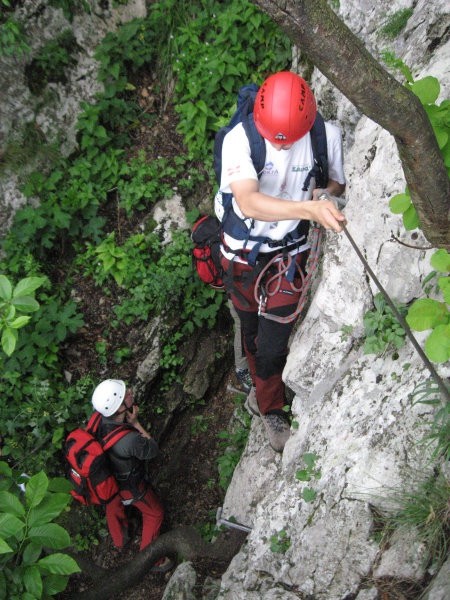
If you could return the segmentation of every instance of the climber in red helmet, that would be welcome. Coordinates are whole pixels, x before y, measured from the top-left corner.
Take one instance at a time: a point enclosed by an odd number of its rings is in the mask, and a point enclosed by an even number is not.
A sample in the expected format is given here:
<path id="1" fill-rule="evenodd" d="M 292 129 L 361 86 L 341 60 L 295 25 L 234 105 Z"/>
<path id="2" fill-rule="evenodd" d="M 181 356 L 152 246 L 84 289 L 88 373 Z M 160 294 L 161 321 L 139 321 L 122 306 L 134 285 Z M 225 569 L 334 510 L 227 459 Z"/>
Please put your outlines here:
<path id="1" fill-rule="evenodd" d="M 318 199 L 325 196 L 340 196 L 345 190 L 340 129 L 317 116 L 316 100 L 307 83 L 298 74 L 282 71 L 268 77 L 257 91 L 253 111 L 253 122 L 265 145 L 265 159 L 261 173 L 256 172 L 249 135 L 241 121 L 223 139 L 221 179 L 219 194 L 232 194 L 232 219 L 228 215 L 223 224 L 222 265 L 226 273 L 225 286 L 241 321 L 246 353 L 253 384 L 247 399 L 248 410 L 263 419 L 270 444 L 275 451 L 281 452 L 290 434 L 289 418 L 285 411 L 285 389 L 282 377 L 288 350 L 288 343 L 295 321 L 282 322 L 283 316 L 290 315 L 297 305 L 309 252 L 308 233 L 310 220 L 339 233 L 345 218 L 331 200 Z M 276 256 L 274 266 L 269 270 L 268 277 L 276 271 L 276 261 L 294 260 L 297 271 L 293 282 L 280 274 L 269 296 L 255 296 L 255 285 L 264 266 Z M 317 147 L 316 118 L 322 122 L 323 165 L 319 166 L 316 157 Z M 239 223 L 250 232 L 246 239 L 235 233 Z M 261 302 L 266 312 L 282 319 L 272 320 L 261 315 Z"/>

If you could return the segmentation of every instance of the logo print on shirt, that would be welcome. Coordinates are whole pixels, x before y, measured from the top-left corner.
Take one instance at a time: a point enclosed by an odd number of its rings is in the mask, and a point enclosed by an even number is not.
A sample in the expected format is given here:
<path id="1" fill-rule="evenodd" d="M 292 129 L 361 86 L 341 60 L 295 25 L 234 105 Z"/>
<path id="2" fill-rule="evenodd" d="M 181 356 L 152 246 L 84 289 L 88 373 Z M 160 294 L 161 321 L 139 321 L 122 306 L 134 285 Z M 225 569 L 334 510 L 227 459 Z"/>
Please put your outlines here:
<path id="1" fill-rule="evenodd" d="M 278 171 L 274 166 L 273 162 L 267 162 L 264 167 L 262 174 L 269 175 L 277 175 L 278 173 Z"/>
<path id="2" fill-rule="evenodd" d="M 293 165 L 292 168 L 292 172 L 305 172 L 309 170 L 309 166 L 307 165 Z"/>

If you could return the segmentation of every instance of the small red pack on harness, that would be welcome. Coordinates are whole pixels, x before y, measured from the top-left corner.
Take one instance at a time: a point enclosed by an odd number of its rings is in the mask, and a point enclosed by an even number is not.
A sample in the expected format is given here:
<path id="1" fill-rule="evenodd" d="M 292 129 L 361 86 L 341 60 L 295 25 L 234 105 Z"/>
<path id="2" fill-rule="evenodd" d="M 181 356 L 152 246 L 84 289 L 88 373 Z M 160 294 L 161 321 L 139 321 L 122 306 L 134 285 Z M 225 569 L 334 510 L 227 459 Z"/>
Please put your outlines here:
<path id="1" fill-rule="evenodd" d="M 129 425 L 125 424 L 120 425 L 100 440 L 96 436 L 101 419 L 100 413 L 94 411 L 85 429 L 77 428 L 68 435 L 65 442 L 64 453 L 69 466 L 67 475 L 74 488 L 70 493 L 78 502 L 85 505 L 100 504 L 104 505 L 111 501 L 119 491 L 117 482 L 111 470 L 110 463 L 106 451 L 132 430 Z"/>
<path id="2" fill-rule="evenodd" d="M 220 229 L 221 225 L 219 221 L 216 217 L 206 215 L 198 219 L 194 224 L 192 228 L 191 238 L 194 244 L 192 253 L 194 267 L 202 281 L 217 289 L 223 289 L 223 272 L 220 261 Z"/>

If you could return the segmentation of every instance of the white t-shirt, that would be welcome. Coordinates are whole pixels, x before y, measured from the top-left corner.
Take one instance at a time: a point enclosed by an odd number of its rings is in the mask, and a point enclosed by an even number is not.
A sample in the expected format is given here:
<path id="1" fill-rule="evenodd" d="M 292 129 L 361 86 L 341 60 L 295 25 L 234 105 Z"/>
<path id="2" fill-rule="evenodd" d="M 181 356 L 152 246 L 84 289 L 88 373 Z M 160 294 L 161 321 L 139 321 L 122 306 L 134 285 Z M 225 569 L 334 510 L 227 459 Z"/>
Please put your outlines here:
<path id="1" fill-rule="evenodd" d="M 305 178 L 313 166 L 313 154 L 310 135 L 308 134 L 292 145 L 289 150 L 277 150 L 265 139 L 266 153 L 265 165 L 259 181 L 259 191 L 273 197 L 297 202 L 311 199 L 315 183 L 312 178 L 308 191 L 302 191 Z M 251 159 L 249 142 L 241 122 L 224 137 L 222 152 L 222 170 L 220 192 L 231 193 L 230 184 L 236 181 L 248 179 L 259 180 Z M 327 142 L 329 178 L 345 185 L 343 167 L 341 134 L 339 128 L 329 123 L 325 123 Z M 289 232 L 294 230 L 298 224 L 299 220 L 286 220 L 275 222 L 270 222 L 255 220 L 251 235 L 264 236 L 274 240 L 281 240 Z M 231 249 L 236 250 L 243 248 L 244 240 L 236 240 L 225 234 L 225 242 Z M 233 209 L 240 218 L 245 218 L 233 197 Z M 275 250 L 266 244 L 260 246 L 259 252 L 270 252 Z M 251 249 L 256 242 L 247 241 L 246 248 Z M 222 247 L 222 251 L 230 261 L 235 255 L 225 253 Z M 246 224 L 250 227 L 252 219 L 245 219 Z M 296 251 L 301 251 L 309 246 L 305 245 Z"/>

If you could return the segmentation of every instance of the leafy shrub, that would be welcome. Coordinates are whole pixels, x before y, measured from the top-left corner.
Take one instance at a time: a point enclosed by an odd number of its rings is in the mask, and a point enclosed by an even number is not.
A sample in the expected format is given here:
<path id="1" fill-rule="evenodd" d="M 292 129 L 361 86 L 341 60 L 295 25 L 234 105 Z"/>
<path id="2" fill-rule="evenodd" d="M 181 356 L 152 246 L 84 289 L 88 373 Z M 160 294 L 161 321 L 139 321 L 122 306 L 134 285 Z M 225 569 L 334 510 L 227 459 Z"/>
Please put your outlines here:
<path id="1" fill-rule="evenodd" d="M 442 249 L 436 251 L 431 258 L 431 264 L 439 273 L 446 273 L 446 275 L 438 278 L 438 287 L 443 297 L 444 302 L 431 298 L 422 298 L 414 301 L 408 311 L 406 318 L 407 322 L 411 328 L 417 331 L 425 331 L 431 329 L 432 331 L 425 341 L 425 351 L 430 360 L 440 363 L 447 362 L 450 358 L 450 278 L 448 274 L 450 271 L 450 256 L 446 250 Z"/>
<path id="2" fill-rule="evenodd" d="M 67 507 L 71 499 L 68 489 L 68 482 L 59 479 L 49 480 L 43 471 L 29 478 L 13 472 L 5 462 L 0 462 L 1 479 L 0 486 L 0 588 L 3 592 L 2 598 L 13 600 L 26 600 L 47 598 L 65 590 L 69 575 L 81 571 L 75 560 L 66 554 L 57 551 L 68 547 L 71 543 L 69 535 L 63 527 L 53 522 Z"/>
<path id="3" fill-rule="evenodd" d="M 436 102 L 440 93 L 440 83 L 435 77 L 428 76 L 415 81 L 409 68 L 400 59 L 396 59 L 391 52 L 383 52 L 383 58 L 386 63 L 401 70 L 406 79 L 406 87 L 412 91 L 419 99 L 430 120 L 449 175 L 450 177 L 450 100 L 444 100 L 438 106 Z M 417 212 L 411 200 L 409 191 L 407 188 L 404 193 L 398 194 L 391 198 L 389 204 L 391 211 L 395 214 L 402 214 L 403 222 L 406 230 L 413 230 L 420 226 Z"/>
<path id="4" fill-rule="evenodd" d="M 35 471 L 43 469 L 48 473 L 59 473 L 61 468 L 60 457 L 56 454 L 61 448 L 66 432 L 74 428 L 87 419 L 92 407 L 89 400 L 95 387 L 93 379 L 89 376 L 82 377 L 75 384 L 69 385 L 57 377 L 51 380 L 39 379 L 29 374 L 23 375 L 19 372 L 9 371 L 3 375 L 0 384 L 0 411 L 2 415 L 2 432 L 5 443 L 2 453 L 22 469 L 28 471 Z"/>
<path id="5" fill-rule="evenodd" d="M 270 550 L 274 553 L 278 553 L 285 554 L 291 545 L 291 541 L 287 534 L 286 529 L 282 529 L 270 537 Z"/>
<path id="6" fill-rule="evenodd" d="M 7 18 L 4 22 L 1 22 L 1 13 L 0 15 L 0 56 L 14 56 L 26 54 L 31 51 L 30 50 L 25 33 L 21 24 L 12 17 Z"/>
<path id="7" fill-rule="evenodd" d="M 25 74 L 28 86 L 31 92 L 38 95 L 49 82 L 54 82 L 67 83 L 67 69 L 73 67 L 77 61 L 73 55 L 79 49 L 74 35 L 72 31 L 68 29 L 42 47 L 25 70 Z"/>
<path id="8" fill-rule="evenodd" d="M 319 457 L 313 453 L 305 453 L 302 457 L 305 467 L 296 471 L 295 478 L 300 481 L 305 482 L 310 482 L 312 478 L 317 479 L 321 478 L 321 471 L 316 468 L 316 462 Z M 301 492 L 301 496 L 304 501 L 308 503 L 314 501 L 318 493 L 312 487 L 304 487 Z"/>
<path id="9" fill-rule="evenodd" d="M 2 331 L 1 344 L 3 350 L 7 356 L 10 356 L 14 350 L 18 339 L 18 335 L 17 331 L 28 323 L 31 318 L 28 314 L 22 315 L 19 313 L 31 313 L 39 310 L 39 304 L 34 298 L 34 291 L 44 283 L 45 279 L 38 277 L 32 277 L 21 279 L 14 287 L 8 278 L 4 275 L 0 275 L 0 331 Z"/>
<path id="10" fill-rule="evenodd" d="M 291 60 L 291 47 L 289 39 L 281 33 L 272 21 L 249 1 L 233 0 L 225 5 L 218 2 L 208 2 L 189 24 L 183 24 L 174 32 L 176 53 L 174 70 L 177 80 L 175 91 L 175 107 L 180 119 L 178 127 L 192 156 L 202 158 L 205 154 L 205 140 L 209 140 L 211 148 L 214 133 L 231 117 L 236 95 L 240 86 L 251 81 L 260 82 L 268 73 L 287 68 Z"/>
<path id="11" fill-rule="evenodd" d="M 387 304 L 382 294 L 378 293 L 374 298 L 375 310 L 366 311 L 363 320 L 365 328 L 366 338 L 364 344 L 364 354 L 380 354 L 392 347 L 396 349 L 403 347 L 405 340 L 405 332 L 397 320 L 392 310 Z M 407 309 L 403 306 L 397 306 L 400 314 L 404 315 Z"/>

